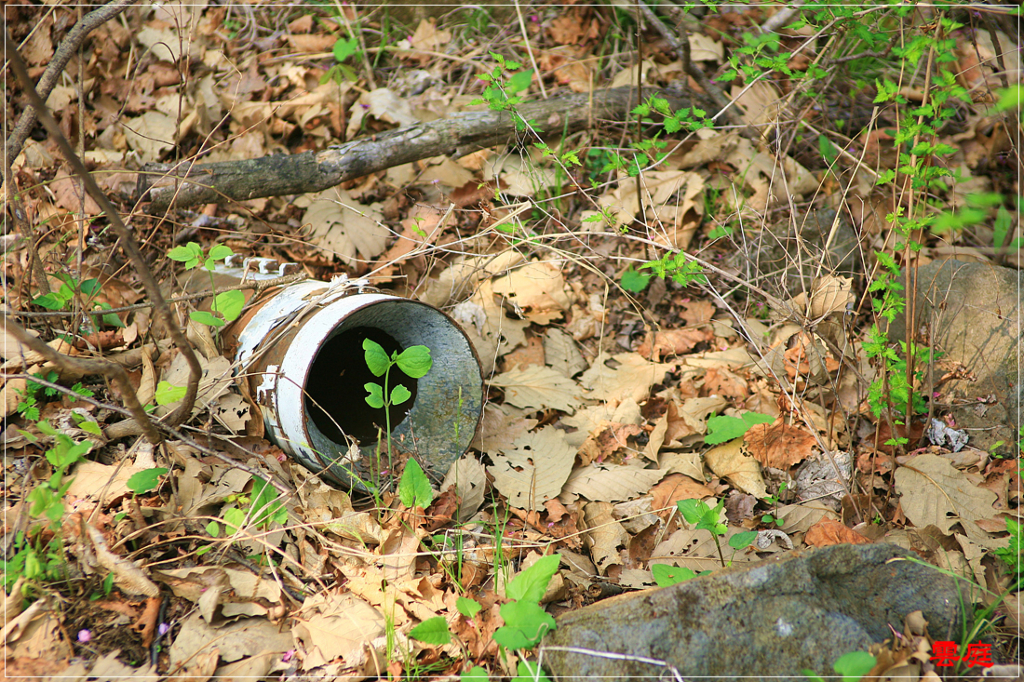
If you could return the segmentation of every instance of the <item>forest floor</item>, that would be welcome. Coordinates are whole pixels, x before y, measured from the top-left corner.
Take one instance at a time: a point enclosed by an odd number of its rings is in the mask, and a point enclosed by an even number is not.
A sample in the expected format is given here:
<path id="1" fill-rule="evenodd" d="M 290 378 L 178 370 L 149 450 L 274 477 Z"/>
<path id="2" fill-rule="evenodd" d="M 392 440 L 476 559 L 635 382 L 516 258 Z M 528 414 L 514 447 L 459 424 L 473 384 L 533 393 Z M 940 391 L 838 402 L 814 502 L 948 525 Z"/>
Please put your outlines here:
<path id="1" fill-rule="evenodd" d="M 5 656 L 8 676 L 245 676 L 284 679 L 335 677 L 529 676 L 539 637 L 554 616 L 620 592 L 649 588 L 792 551 L 841 543 L 892 542 L 963 578 L 971 620 L 958 647 L 991 641 L 997 663 L 1020 659 L 1020 446 L 1014 439 L 961 446 L 944 381 L 980 370 L 931 353 L 926 322 L 908 339 L 885 339 L 885 319 L 905 315 L 905 270 L 950 257 L 1008 269 L 1020 267 L 1020 10 L 889 5 L 654 7 L 660 19 L 640 3 L 499 5 L 457 9 L 339 3 L 169 3 L 107 5 L 110 16 L 75 42 L 72 27 L 90 14 L 86 7 L 8 2 L 6 29 L 59 129 L 113 208 L 97 201 L 41 120 L 17 132 L 31 99 L 6 50 L 3 376 Z M 451 434 L 451 443 L 426 453 L 412 439 L 382 438 L 359 465 L 356 489 L 330 484 L 293 461 L 264 421 L 267 396 L 233 352 L 252 307 L 252 287 L 235 287 L 222 259 L 231 254 L 289 264 L 279 274 L 355 288 L 354 281 L 443 310 L 464 329 L 480 361 L 484 389 L 476 404 L 471 381 L 452 412 L 478 408 L 467 420 L 416 424 L 418 429 Z M 361 174 L 326 190 L 157 209 L 135 191 L 145 164 L 229 163 L 386 140 L 390 130 L 501 110 L 503 145 L 466 147 Z M 368 446 L 418 400 L 394 386 L 426 387 L 467 358 L 445 344 L 393 358 L 358 344 L 318 391 L 330 417 Z M 562 124 L 517 117 L 527 104 L 630 85 L 632 102 L 621 114 L 541 137 L 536 128 Z M 884 644 L 904 674 L 933 680 L 965 669 L 935 664 L 933 641 Z M 948 439 L 927 435 L 936 418 Z"/>

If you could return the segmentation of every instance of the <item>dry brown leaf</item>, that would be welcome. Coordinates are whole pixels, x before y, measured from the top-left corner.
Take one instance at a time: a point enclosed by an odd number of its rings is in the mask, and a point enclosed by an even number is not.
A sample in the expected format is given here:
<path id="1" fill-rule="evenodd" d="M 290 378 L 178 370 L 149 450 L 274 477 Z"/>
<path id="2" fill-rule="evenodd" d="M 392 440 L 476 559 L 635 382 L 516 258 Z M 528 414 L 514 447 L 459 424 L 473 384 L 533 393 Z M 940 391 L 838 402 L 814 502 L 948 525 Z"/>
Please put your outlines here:
<path id="1" fill-rule="evenodd" d="M 381 222 L 380 204 L 361 205 L 356 202 L 343 190 L 333 188 L 312 196 L 302 219 L 303 225 L 308 225 L 310 230 L 310 240 L 329 257 L 336 256 L 349 266 L 356 267 L 362 262 L 375 258 L 383 252 L 390 232 Z"/>
<path id="2" fill-rule="evenodd" d="M 629 451 L 636 452 L 636 448 L 629 445 L 628 440 L 644 432 L 641 426 L 634 424 L 606 423 L 591 433 L 580 447 L 578 453 L 581 464 L 585 466 L 593 462 L 602 462 L 621 450 L 625 450 L 628 457 Z"/>
<path id="3" fill-rule="evenodd" d="M 584 506 L 584 520 L 587 530 L 584 537 L 585 543 L 591 550 L 591 555 L 598 570 L 601 575 L 606 575 L 610 567 L 623 563 L 620 551 L 626 547 L 629 541 L 629 535 L 619 522 L 612 515 L 613 506 L 607 502 L 590 502 Z"/>
<path id="4" fill-rule="evenodd" d="M 501 277 L 495 278 L 492 284 L 494 293 L 503 296 L 507 305 L 511 305 L 517 314 L 536 324 L 545 325 L 556 319 L 561 318 L 571 305 L 572 301 L 566 288 L 564 279 L 559 269 L 550 263 L 534 261 L 512 271 Z"/>
<path id="5" fill-rule="evenodd" d="M 631 499 L 644 492 L 665 475 L 664 471 L 644 468 L 644 464 L 637 460 L 631 460 L 626 464 L 611 464 L 582 466 L 574 469 L 562 489 L 559 500 L 568 504 L 579 496 L 591 501 L 618 502 Z"/>
<path id="6" fill-rule="evenodd" d="M 692 328 L 686 328 L 649 332 L 637 350 L 640 355 L 646 359 L 657 361 L 664 357 L 674 355 L 681 355 L 689 352 L 699 343 L 710 341 L 714 338 L 712 330 L 705 328 Z"/>
<path id="7" fill-rule="evenodd" d="M 704 460 L 708 467 L 718 476 L 726 479 L 737 488 L 760 499 L 766 496 L 767 492 L 757 460 L 743 453 L 743 438 L 738 438 L 717 446 L 704 454 Z"/>
<path id="8" fill-rule="evenodd" d="M 523 509 L 542 510 L 544 502 L 557 497 L 570 473 L 575 459 L 575 450 L 567 443 L 563 432 L 551 426 L 545 426 L 538 432 L 528 434 L 516 440 L 513 449 L 502 456 L 493 457 L 494 465 L 487 469 L 494 477 L 494 485 L 508 500 L 510 505 Z"/>
<path id="9" fill-rule="evenodd" d="M 85 190 L 80 181 L 68 174 L 66 170 L 61 167 L 49 186 L 56 196 L 57 205 L 76 213 L 83 210 L 86 215 L 99 215 L 103 211 L 96 202 Z"/>
<path id="10" fill-rule="evenodd" d="M 572 414 L 580 403 L 579 393 L 582 391 L 576 383 L 549 367 L 533 365 L 523 369 L 515 369 L 498 375 L 491 379 L 490 385 L 505 389 L 505 402 L 521 408 L 533 410 L 556 409 Z"/>
<path id="11" fill-rule="evenodd" d="M 741 403 L 746 399 L 749 393 L 746 381 L 741 378 L 730 370 L 724 367 L 717 368 L 713 367 L 706 372 L 704 378 L 704 391 L 710 395 L 717 395 L 725 397 L 733 401 Z"/>
<path id="12" fill-rule="evenodd" d="M 743 439 L 747 452 L 763 465 L 779 469 L 786 470 L 810 456 L 817 445 L 815 437 L 802 428 L 778 421 L 772 424 L 758 424 L 753 426 L 744 434 Z"/>
<path id="13" fill-rule="evenodd" d="M 371 270 L 376 271 L 375 278 L 382 282 L 390 282 L 401 262 L 417 251 L 425 249 L 436 242 L 445 228 L 447 221 L 442 220 L 447 213 L 439 207 L 417 204 L 406 219 L 402 221 L 403 232 L 378 261 L 371 265 Z M 410 287 L 415 283 L 410 282 Z"/>
<path id="14" fill-rule="evenodd" d="M 953 525 L 959 522 L 968 537 L 977 542 L 987 542 L 990 536 L 980 529 L 974 521 L 991 517 L 995 513 L 992 505 L 997 497 L 994 492 L 977 486 L 962 472 L 954 468 L 945 458 L 931 454 L 916 456 L 895 470 L 894 477 L 897 491 L 901 494 L 901 507 L 907 518 L 920 528 L 933 524 L 948 535 Z"/>
<path id="15" fill-rule="evenodd" d="M 652 496 L 652 509 L 666 520 L 674 508 L 677 501 L 688 499 L 705 499 L 714 496 L 714 492 L 706 486 L 682 474 L 672 473 L 649 491 Z"/>
<path id="16" fill-rule="evenodd" d="M 649 362 L 636 353 L 624 353 L 609 357 L 607 353 L 602 352 L 587 371 L 581 376 L 581 383 L 592 391 L 586 397 L 617 404 L 628 397 L 639 403 L 647 399 L 653 385 L 664 381 L 667 373 L 676 366 L 672 363 L 657 363 Z M 610 366 L 608 362 L 614 362 L 616 366 Z"/>
<path id="17" fill-rule="evenodd" d="M 821 547 L 839 544 L 870 544 L 871 540 L 861 535 L 838 521 L 827 518 L 823 518 L 807 530 L 804 539 L 807 545 L 814 547 Z"/>

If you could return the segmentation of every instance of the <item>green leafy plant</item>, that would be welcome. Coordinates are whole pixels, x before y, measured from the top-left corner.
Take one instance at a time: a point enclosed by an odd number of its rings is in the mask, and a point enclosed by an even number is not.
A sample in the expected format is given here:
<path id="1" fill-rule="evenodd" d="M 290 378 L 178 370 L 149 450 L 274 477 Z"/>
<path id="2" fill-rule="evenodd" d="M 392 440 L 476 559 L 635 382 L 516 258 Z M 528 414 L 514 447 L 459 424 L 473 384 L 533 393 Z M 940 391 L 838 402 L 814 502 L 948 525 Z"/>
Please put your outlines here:
<path id="1" fill-rule="evenodd" d="M 251 478 L 252 491 L 249 495 L 241 494 L 229 495 L 226 502 L 230 505 L 222 511 L 222 519 L 226 534 L 235 535 L 248 523 L 260 529 L 269 529 L 272 524 L 284 525 L 287 521 L 288 515 L 287 509 L 279 499 L 279 492 L 265 480 L 257 476 Z M 205 529 L 213 537 L 219 537 L 221 533 L 219 524 L 212 520 Z M 201 549 L 208 551 L 210 546 Z"/>
<path id="2" fill-rule="evenodd" d="M 102 288 L 100 281 L 95 278 L 84 280 L 80 283 L 74 278 L 64 273 L 55 276 L 62 282 L 56 290 L 33 299 L 32 303 L 48 310 L 58 311 L 69 310 L 78 294 L 86 297 L 86 303 L 91 302 L 91 306 L 87 305 L 87 309 L 94 309 L 107 310 L 111 309 L 110 304 L 105 302 L 92 301 L 93 297 L 99 294 Z M 108 313 L 101 316 L 101 320 L 106 324 L 115 327 L 125 327 L 124 323 L 113 313 Z"/>
<path id="3" fill-rule="evenodd" d="M 39 482 L 26 496 L 29 518 L 47 522 L 42 524 L 31 524 L 27 531 L 18 531 L 8 558 L 2 561 L 4 590 L 8 592 L 21 576 L 31 582 L 40 581 L 46 582 L 59 579 L 66 568 L 61 535 L 57 530 L 65 512 L 63 498 L 74 479 L 67 475 L 73 466 L 83 459 L 93 446 L 91 440 L 77 441 L 58 431 L 45 421 L 39 421 L 36 426 L 42 433 L 53 438 L 53 446 L 45 452 L 45 458 L 52 468 L 49 478 Z"/>
<path id="4" fill-rule="evenodd" d="M 368 338 L 363 341 L 364 356 L 368 369 L 377 377 L 383 377 L 383 385 L 370 382 L 363 385 L 368 392 L 365 401 L 371 408 L 384 409 L 388 457 L 391 459 L 391 408 L 405 403 L 411 396 L 411 392 L 401 383 L 391 383 L 391 370 L 396 368 L 412 379 L 419 379 L 426 375 L 432 367 L 432 360 L 429 348 L 422 345 L 410 346 L 400 353 L 396 351 L 389 356 L 379 344 Z"/>
<path id="5" fill-rule="evenodd" d="M 700 576 L 712 574 L 710 570 L 695 572 L 691 569 L 684 567 L 679 567 L 663 564 L 652 564 L 650 567 L 656 584 L 660 587 L 664 587 L 687 581 Z"/>
<path id="6" fill-rule="evenodd" d="M 514 601 L 504 604 L 500 609 L 500 614 L 505 624 L 494 632 L 493 639 L 506 649 L 527 649 L 536 646 L 547 632 L 556 628 L 555 619 L 540 606 L 540 600 L 544 596 L 547 586 L 557 569 L 561 559 L 560 555 L 549 555 L 540 558 L 533 565 L 517 574 L 506 586 L 506 596 Z"/>
<path id="7" fill-rule="evenodd" d="M 524 99 L 515 94 L 526 89 L 532 80 L 533 71 L 518 72 L 522 67 L 521 63 L 505 59 L 501 54 L 490 52 L 491 56 L 498 63 L 490 73 L 480 75 L 479 79 L 489 84 L 482 94 L 482 98 L 473 100 L 472 104 L 487 104 L 490 109 L 496 111 L 505 111 L 509 113 L 517 130 L 522 131 L 526 130 L 528 123 L 515 109 Z"/>
<path id="8" fill-rule="evenodd" d="M 201 324 L 217 328 L 223 326 L 239 317 L 245 304 L 245 296 L 241 290 L 232 290 L 215 294 L 211 305 L 212 311 L 190 311 L 190 319 Z M 225 245 L 213 245 L 205 255 L 202 247 L 195 241 L 171 249 L 167 255 L 169 259 L 183 263 L 186 271 L 201 267 L 210 273 L 211 288 L 215 288 L 213 276 L 216 261 L 221 260 L 233 255 L 233 251 Z"/>
<path id="9" fill-rule="evenodd" d="M 638 272 L 630 267 L 622 274 L 620 282 L 623 288 L 627 291 L 633 293 L 640 293 L 644 291 L 648 285 L 652 275 Z"/>
<path id="10" fill-rule="evenodd" d="M 725 502 L 721 499 L 716 506 L 712 507 L 702 500 L 689 499 L 677 501 L 677 509 L 686 521 L 697 529 L 701 529 L 709 531 L 716 545 L 722 567 L 727 566 L 722 550 L 719 538 L 727 533 L 728 527 L 720 521 Z M 746 531 L 735 534 L 729 541 L 729 546 L 738 551 L 745 548 L 752 544 L 757 535 L 756 531 Z"/>
<path id="11" fill-rule="evenodd" d="M 156 467 L 137 472 L 130 477 L 126 484 L 129 489 L 137 495 L 144 494 L 156 489 L 159 483 L 159 479 L 169 471 L 166 467 Z"/>
<path id="12" fill-rule="evenodd" d="M 428 479 L 422 468 L 415 459 L 410 458 L 406 463 L 399 485 L 398 491 L 400 500 L 405 506 L 410 508 L 417 507 L 425 509 L 432 503 L 433 493 Z"/>

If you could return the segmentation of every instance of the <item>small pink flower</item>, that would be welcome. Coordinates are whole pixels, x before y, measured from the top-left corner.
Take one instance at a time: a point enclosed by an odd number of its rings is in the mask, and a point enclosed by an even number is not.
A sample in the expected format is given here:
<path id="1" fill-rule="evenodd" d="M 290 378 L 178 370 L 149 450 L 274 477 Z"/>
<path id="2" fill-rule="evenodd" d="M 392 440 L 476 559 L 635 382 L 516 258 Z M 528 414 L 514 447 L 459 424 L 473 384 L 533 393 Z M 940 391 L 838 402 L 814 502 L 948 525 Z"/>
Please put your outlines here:
<path id="1" fill-rule="evenodd" d="M 286 663 L 291 661 L 294 657 L 296 653 L 295 649 L 286 651 L 283 655 L 282 660 Z"/>
<path id="2" fill-rule="evenodd" d="M 166 623 L 160 623 L 158 627 L 158 632 L 160 636 L 165 635 L 170 630 L 170 626 Z"/>
<path id="3" fill-rule="evenodd" d="M 77 636 L 77 640 L 81 643 L 87 643 L 91 641 L 92 635 L 90 630 L 86 629 L 83 629 L 78 632 Z"/>

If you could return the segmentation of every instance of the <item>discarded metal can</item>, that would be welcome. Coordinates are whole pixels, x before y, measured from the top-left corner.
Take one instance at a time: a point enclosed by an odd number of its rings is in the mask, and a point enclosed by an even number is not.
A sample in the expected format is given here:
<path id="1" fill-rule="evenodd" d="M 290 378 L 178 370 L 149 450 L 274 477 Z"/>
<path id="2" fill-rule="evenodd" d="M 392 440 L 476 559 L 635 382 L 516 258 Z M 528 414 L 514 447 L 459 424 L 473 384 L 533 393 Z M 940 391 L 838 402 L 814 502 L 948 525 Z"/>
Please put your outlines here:
<path id="1" fill-rule="evenodd" d="M 369 290 L 365 281 L 340 279 L 330 283 L 309 280 L 288 286 L 259 300 L 236 322 L 230 335 L 235 337 L 238 374 L 247 381 L 251 396 L 262 410 L 267 436 L 293 459 L 332 483 L 365 491 L 385 484 L 398 462 L 411 455 L 429 472 L 440 477 L 469 446 L 479 425 L 483 403 L 483 384 L 479 359 L 465 334 L 449 316 L 427 304 Z M 413 380 L 395 367 L 388 373 L 389 391 L 399 382 L 412 394 L 407 401 L 390 409 L 392 462 L 388 455 L 385 408 L 374 409 L 366 402 L 368 382 L 383 385 L 385 378 L 374 376 L 367 367 L 362 343 L 368 338 L 381 345 L 388 355 L 418 344 L 430 348 L 433 365 L 425 376 Z M 258 280 L 278 273 L 255 275 Z"/>

